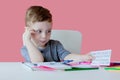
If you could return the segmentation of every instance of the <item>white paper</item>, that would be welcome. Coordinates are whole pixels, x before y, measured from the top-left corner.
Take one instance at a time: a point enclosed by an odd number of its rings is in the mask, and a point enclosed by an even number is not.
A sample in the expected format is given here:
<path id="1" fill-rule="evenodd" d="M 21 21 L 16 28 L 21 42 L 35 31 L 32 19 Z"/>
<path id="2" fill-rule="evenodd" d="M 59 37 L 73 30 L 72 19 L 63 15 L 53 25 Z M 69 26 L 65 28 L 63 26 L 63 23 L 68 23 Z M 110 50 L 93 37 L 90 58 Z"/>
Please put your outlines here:
<path id="1" fill-rule="evenodd" d="M 97 51 L 93 51 L 92 50 L 91 55 L 95 57 L 96 58 L 92 61 L 91 65 L 101 65 L 106 66 L 110 65 L 111 52 L 110 48 L 109 50 L 105 50 Z"/>
<path id="2" fill-rule="evenodd" d="M 34 71 L 39 71 L 41 69 L 37 68 L 35 68 L 33 67 L 44 66 L 56 69 L 57 70 L 61 69 L 59 70 L 64 69 L 71 69 L 71 66 L 66 65 L 61 63 L 62 62 L 45 62 L 33 63 L 26 62 L 22 63 L 26 69 Z"/>
<path id="3" fill-rule="evenodd" d="M 83 65 L 85 64 L 81 64 L 79 65 L 74 65 L 71 67 L 82 68 L 98 68 L 99 66 L 87 64 Z"/>
<path id="4" fill-rule="evenodd" d="M 40 62 L 42 63 L 37 63 L 39 67 L 40 66 L 45 66 L 57 69 L 71 69 L 71 67 L 67 65 L 63 64 L 60 62 L 42 62 L 44 63 Z"/>

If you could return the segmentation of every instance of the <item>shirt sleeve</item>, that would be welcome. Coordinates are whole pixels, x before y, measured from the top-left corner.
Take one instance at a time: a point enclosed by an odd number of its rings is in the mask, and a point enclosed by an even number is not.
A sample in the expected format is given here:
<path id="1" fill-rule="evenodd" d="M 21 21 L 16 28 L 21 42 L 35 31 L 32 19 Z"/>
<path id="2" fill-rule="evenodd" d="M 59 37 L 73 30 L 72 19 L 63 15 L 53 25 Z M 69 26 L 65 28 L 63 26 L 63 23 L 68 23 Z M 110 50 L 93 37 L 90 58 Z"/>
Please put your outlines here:
<path id="1" fill-rule="evenodd" d="M 64 59 L 67 55 L 71 53 L 72 52 L 70 52 L 64 48 L 62 44 L 58 41 L 57 47 L 58 55 L 60 59 L 60 60 L 64 60 Z"/>
<path id="2" fill-rule="evenodd" d="M 27 49 L 24 45 L 21 49 L 21 53 L 26 62 L 31 62 Z"/>

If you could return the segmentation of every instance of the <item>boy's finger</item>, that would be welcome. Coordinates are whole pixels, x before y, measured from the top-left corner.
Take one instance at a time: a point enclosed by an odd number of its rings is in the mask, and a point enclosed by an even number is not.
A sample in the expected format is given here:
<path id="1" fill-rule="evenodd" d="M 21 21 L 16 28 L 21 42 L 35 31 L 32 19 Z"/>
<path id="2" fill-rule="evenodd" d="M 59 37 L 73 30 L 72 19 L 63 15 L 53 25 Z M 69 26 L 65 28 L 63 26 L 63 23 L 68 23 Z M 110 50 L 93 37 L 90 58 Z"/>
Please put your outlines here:
<path id="1" fill-rule="evenodd" d="M 24 27 L 25 29 L 25 31 L 29 31 L 29 27 Z"/>
<path id="2" fill-rule="evenodd" d="M 30 30 L 31 35 L 32 34 L 35 34 L 36 33 L 34 29 Z"/>

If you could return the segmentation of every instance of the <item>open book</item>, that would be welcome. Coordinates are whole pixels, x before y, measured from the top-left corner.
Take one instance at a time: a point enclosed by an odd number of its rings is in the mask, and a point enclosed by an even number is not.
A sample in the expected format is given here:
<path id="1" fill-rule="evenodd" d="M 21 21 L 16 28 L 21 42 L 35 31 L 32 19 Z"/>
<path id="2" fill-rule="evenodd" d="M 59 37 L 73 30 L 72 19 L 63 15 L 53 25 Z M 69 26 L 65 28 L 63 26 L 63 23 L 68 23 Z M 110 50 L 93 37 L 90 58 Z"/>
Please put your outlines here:
<path id="1" fill-rule="evenodd" d="M 84 64 L 72 65 L 64 64 L 61 62 L 47 62 L 33 63 L 24 62 L 22 63 L 26 68 L 27 69 L 34 71 L 70 71 L 83 70 L 92 70 L 100 68 L 98 67 L 100 66 L 95 66 L 88 64 Z"/>
<path id="2" fill-rule="evenodd" d="M 22 64 L 33 71 L 44 70 L 49 71 L 58 70 L 71 69 L 71 66 L 66 65 L 61 63 L 62 62 L 43 62 L 35 63 L 23 62 Z"/>

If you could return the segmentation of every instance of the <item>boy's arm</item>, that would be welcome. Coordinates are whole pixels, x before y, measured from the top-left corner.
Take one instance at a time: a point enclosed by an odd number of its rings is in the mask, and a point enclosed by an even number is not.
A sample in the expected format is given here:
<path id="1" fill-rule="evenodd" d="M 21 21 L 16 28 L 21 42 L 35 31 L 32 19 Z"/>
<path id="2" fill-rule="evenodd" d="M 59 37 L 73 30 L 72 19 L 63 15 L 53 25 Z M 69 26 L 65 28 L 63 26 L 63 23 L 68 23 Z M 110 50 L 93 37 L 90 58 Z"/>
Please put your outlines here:
<path id="1" fill-rule="evenodd" d="M 26 45 L 27 51 L 28 49 L 29 56 L 31 60 L 31 62 L 35 63 L 36 62 L 43 62 L 44 60 L 43 56 L 42 55 L 42 54 L 32 42 L 33 41 L 27 41 Z"/>
<path id="2" fill-rule="evenodd" d="M 94 56 L 92 56 L 89 54 L 80 54 L 72 53 L 68 51 L 65 49 L 64 48 L 62 44 L 58 41 L 57 44 L 57 48 L 58 54 L 61 60 L 74 60 L 75 62 L 79 61 L 77 62 L 82 61 L 90 61 L 95 58 L 92 57 Z"/>
<path id="3" fill-rule="evenodd" d="M 23 42 L 26 47 L 28 51 L 29 56 L 31 61 L 31 62 L 35 63 L 33 62 L 43 62 L 44 60 L 42 53 L 38 50 L 37 46 L 31 41 L 31 34 L 33 31 L 31 29 L 31 31 L 27 29 L 26 29 L 25 33 L 23 35 Z"/>
<path id="4" fill-rule="evenodd" d="M 81 61 L 92 61 L 93 57 L 89 54 L 82 54 L 70 53 L 72 54 L 68 54 L 64 59 L 64 60 L 68 60 Z"/>

